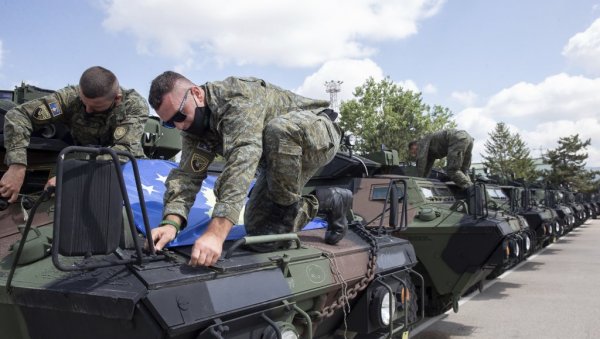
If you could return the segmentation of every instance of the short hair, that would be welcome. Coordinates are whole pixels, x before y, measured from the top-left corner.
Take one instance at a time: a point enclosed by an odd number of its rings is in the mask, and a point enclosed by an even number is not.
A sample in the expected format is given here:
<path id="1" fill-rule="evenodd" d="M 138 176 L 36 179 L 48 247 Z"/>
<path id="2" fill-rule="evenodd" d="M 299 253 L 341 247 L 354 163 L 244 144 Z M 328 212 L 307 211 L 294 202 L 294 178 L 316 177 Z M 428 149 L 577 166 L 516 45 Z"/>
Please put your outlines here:
<path id="1" fill-rule="evenodd" d="M 182 75 L 176 72 L 172 71 L 166 71 L 159 75 L 152 81 L 149 93 L 148 100 L 151 107 L 155 110 L 159 109 L 162 103 L 164 96 L 174 90 L 178 82 L 183 82 L 193 86 L 193 83 L 188 79 Z"/>
<path id="2" fill-rule="evenodd" d="M 411 146 L 418 145 L 418 141 L 416 140 L 411 141 L 408 145 L 408 149 L 410 149 L 413 147 Z"/>
<path id="3" fill-rule="evenodd" d="M 85 97 L 92 99 L 112 96 L 116 96 L 118 91 L 118 82 L 116 76 L 111 71 L 100 66 L 93 66 L 84 71 L 79 82 L 80 90 Z"/>

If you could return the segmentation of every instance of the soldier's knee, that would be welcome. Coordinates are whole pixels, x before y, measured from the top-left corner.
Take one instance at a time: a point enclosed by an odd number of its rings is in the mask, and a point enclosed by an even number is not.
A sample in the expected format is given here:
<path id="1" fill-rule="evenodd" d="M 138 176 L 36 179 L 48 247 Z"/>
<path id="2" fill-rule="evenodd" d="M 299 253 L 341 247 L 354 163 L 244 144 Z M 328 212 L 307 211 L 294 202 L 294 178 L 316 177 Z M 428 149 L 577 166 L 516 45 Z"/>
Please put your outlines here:
<path id="1" fill-rule="evenodd" d="M 276 117 L 268 122 L 265 128 L 264 132 L 266 136 L 270 136 L 277 137 L 284 135 L 289 135 L 289 122 L 281 117 Z"/>

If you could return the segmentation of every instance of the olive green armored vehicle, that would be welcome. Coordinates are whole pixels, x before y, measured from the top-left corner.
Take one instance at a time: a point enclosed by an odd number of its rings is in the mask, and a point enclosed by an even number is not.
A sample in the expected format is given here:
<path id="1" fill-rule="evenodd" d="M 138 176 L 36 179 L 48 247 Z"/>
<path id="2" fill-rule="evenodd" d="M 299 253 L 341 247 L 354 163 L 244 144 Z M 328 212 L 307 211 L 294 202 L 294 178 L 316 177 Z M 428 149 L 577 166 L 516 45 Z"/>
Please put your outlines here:
<path id="1" fill-rule="evenodd" d="M 577 202 L 575 198 L 575 194 L 571 191 L 567 189 L 560 189 L 559 192 L 559 196 L 564 204 L 571 208 L 573 212 L 574 219 L 573 229 L 581 225 L 585 222 L 586 218 L 585 208 L 582 203 Z"/>
<path id="2" fill-rule="evenodd" d="M 590 218 L 595 219 L 597 219 L 600 214 L 600 205 L 597 200 L 596 195 L 598 194 L 594 193 L 589 192 L 585 193 L 581 193 L 581 197 L 580 198 L 583 203 L 588 204 L 590 212 Z"/>
<path id="3" fill-rule="evenodd" d="M 407 215 L 406 200 L 398 195 L 402 183 L 396 180 L 388 180 L 388 205 L 379 212 L 389 221 L 375 230 L 366 228 L 352 218 L 345 238 L 334 247 L 323 242 L 324 228 L 319 228 L 292 234 L 243 238 L 226 242 L 222 258 L 213 267 L 191 267 L 187 265 L 192 246 L 173 247 L 159 253 L 141 236 L 132 212 L 132 199 L 138 199 L 143 221 L 140 228 L 147 234 L 150 228 L 137 161 L 130 158 L 135 183 L 127 187 L 116 156 L 130 156 L 106 148 L 58 147 L 46 150 L 40 146 L 40 154 L 60 155 L 29 166 L 23 194 L 18 203 L 1 205 L 0 215 L 0 327 L 3 338 L 321 338 L 331 338 L 337 335 L 358 338 L 390 337 L 407 332 L 420 317 L 417 312 L 424 300 L 418 293 L 414 282 L 423 280 L 412 268 L 417 264 L 417 257 L 411 242 L 385 234 L 406 228 L 405 220 L 396 216 Z M 165 159 L 173 157 L 175 148 L 153 121 L 145 130 L 146 153 Z M 268 253 L 257 253 L 245 250 L 244 245 L 267 241 L 291 241 L 291 249 Z M 43 187 L 56 161 L 57 190 L 52 198 Z M 88 153 L 88 160 L 70 159 L 67 155 L 72 152 L 79 154 Z M 99 160 L 98 156 L 110 156 L 114 161 Z M 160 137 L 164 145 L 156 145 Z M 56 136 L 41 139 L 57 140 Z"/>
<path id="4" fill-rule="evenodd" d="M 596 206 L 585 196 L 587 195 L 581 192 L 579 192 L 575 194 L 575 202 L 576 202 L 584 206 L 585 216 L 585 220 L 590 219 L 595 219 L 597 216 Z"/>
<path id="5" fill-rule="evenodd" d="M 569 206 L 563 202 L 563 193 L 558 190 L 546 189 L 533 189 L 533 195 L 536 199 L 540 199 L 539 201 L 545 201 L 545 205 L 551 208 L 556 212 L 558 219 L 560 225 L 562 229 L 562 234 L 565 234 L 571 231 L 575 225 L 575 221 L 576 221 L 573 209 Z"/>
<path id="6" fill-rule="evenodd" d="M 353 209 L 368 229 L 377 229 L 388 221 L 379 211 L 387 205 L 386 194 L 387 183 L 392 179 L 403 182 L 398 197 L 405 197 L 407 202 L 407 213 L 399 216 L 407 221 L 407 230 L 401 230 L 390 232 L 396 237 L 409 240 L 413 244 L 419 262 L 415 270 L 425 277 L 424 284 L 415 280 L 418 290 L 425 294 L 425 312 L 430 315 L 440 314 L 451 307 L 458 311 L 458 301 L 464 293 L 482 282 L 495 268 L 508 266 L 519 257 L 522 240 L 515 231 L 518 227 L 518 218 L 510 216 L 495 218 L 487 207 L 483 185 L 478 185 L 469 191 L 466 199 L 457 199 L 446 184 L 435 179 L 419 178 L 404 175 L 406 169 L 399 166 L 396 151 L 385 151 L 366 158 L 354 156 L 350 153 L 341 153 L 308 183 L 312 188 L 332 185 L 351 189 L 354 193 Z"/>
<path id="7" fill-rule="evenodd" d="M 595 206 L 597 212 L 596 215 L 596 219 L 599 215 L 600 217 L 600 194 L 598 193 L 588 193 L 587 199 Z"/>
<path id="8" fill-rule="evenodd" d="M 565 202 L 572 208 L 575 215 L 575 227 L 581 226 L 588 218 L 589 216 L 584 205 L 581 201 L 576 198 L 577 193 L 569 190 L 563 190 Z"/>
<path id="9" fill-rule="evenodd" d="M 511 201 L 509 209 L 525 218 L 529 226 L 532 243 L 532 247 L 531 252 L 538 250 L 552 242 L 563 233 L 563 228 L 559 222 L 557 212 L 545 205 L 545 197 L 541 201 L 537 201 L 534 196 L 537 189 L 533 189 L 529 187 L 513 186 L 501 186 L 502 191 Z"/>
<path id="10" fill-rule="evenodd" d="M 529 256 L 533 252 L 536 247 L 537 239 L 534 232 L 525 216 L 518 211 L 518 205 L 517 194 L 521 192 L 516 188 L 510 187 L 506 188 L 496 184 L 490 183 L 482 183 L 490 211 L 495 218 L 513 217 L 517 219 L 518 223 L 512 223 L 515 227 L 515 236 L 521 241 L 518 241 L 519 251 L 519 255 L 513 265 Z M 509 195 L 505 194 L 505 190 L 514 194 Z"/>

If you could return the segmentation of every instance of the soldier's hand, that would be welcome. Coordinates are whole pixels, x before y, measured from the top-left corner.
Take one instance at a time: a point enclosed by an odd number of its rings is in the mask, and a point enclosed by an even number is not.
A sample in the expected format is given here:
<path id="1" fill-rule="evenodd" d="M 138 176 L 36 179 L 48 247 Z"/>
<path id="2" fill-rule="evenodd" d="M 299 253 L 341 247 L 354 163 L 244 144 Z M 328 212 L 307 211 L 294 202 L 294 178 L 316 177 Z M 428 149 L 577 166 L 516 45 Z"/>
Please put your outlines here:
<path id="1" fill-rule="evenodd" d="M 24 180 L 26 170 L 26 166 L 21 164 L 13 164 L 9 166 L 7 171 L 0 180 L 0 197 L 8 198 L 8 202 L 12 203 L 16 201 Z"/>
<path id="2" fill-rule="evenodd" d="M 222 250 L 223 244 L 233 225 L 234 224 L 224 217 L 213 217 L 210 222 L 204 234 L 196 240 L 192 249 L 189 265 L 194 266 L 210 266 L 215 264 L 220 257 Z"/>
<path id="3" fill-rule="evenodd" d="M 152 229 L 151 234 L 156 250 L 161 250 L 171 241 L 176 238 L 177 232 L 175 227 L 171 225 L 163 225 Z M 145 247 L 148 249 L 146 243 Z"/>
<path id="4" fill-rule="evenodd" d="M 48 189 L 48 187 L 55 187 L 56 185 L 56 177 L 53 177 L 49 179 L 48 180 L 44 188 L 44 189 Z"/>
<path id="5" fill-rule="evenodd" d="M 224 239 L 212 232 L 207 231 L 200 237 L 194 243 L 191 254 L 191 258 L 188 264 L 191 266 L 211 266 L 215 264 L 221 255 Z"/>

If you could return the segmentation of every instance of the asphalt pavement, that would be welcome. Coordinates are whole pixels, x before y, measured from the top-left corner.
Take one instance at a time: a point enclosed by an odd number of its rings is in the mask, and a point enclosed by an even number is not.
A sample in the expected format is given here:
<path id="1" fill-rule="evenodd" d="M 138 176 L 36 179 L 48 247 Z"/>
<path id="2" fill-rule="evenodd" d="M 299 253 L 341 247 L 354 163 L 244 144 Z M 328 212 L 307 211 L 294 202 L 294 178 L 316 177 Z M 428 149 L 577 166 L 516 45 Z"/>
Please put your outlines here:
<path id="1" fill-rule="evenodd" d="M 412 331 L 410 337 L 416 339 L 479 338 L 570 338 L 600 338 L 600 219 L 590 220 L 512 269 L 494 280 L 487 281 L 482 292 L 477 292 L 462 298 L 457 315 L 450 311 L 438 317 L 427 319 Z"/>

